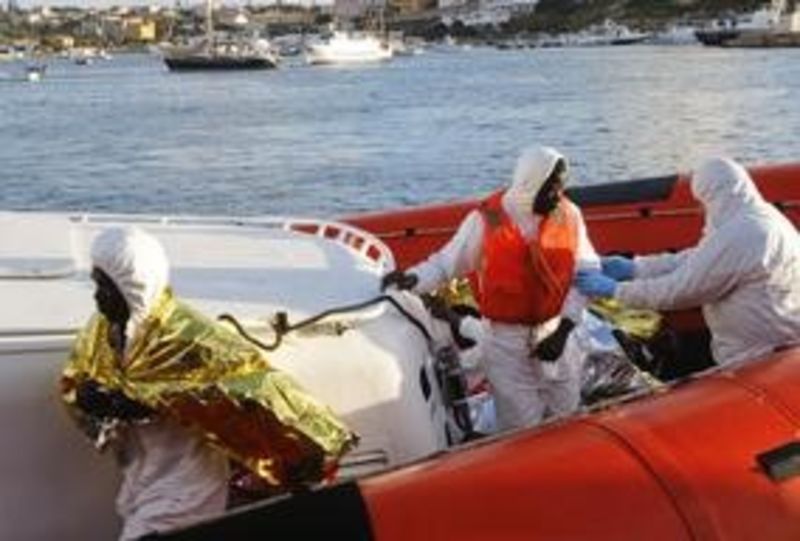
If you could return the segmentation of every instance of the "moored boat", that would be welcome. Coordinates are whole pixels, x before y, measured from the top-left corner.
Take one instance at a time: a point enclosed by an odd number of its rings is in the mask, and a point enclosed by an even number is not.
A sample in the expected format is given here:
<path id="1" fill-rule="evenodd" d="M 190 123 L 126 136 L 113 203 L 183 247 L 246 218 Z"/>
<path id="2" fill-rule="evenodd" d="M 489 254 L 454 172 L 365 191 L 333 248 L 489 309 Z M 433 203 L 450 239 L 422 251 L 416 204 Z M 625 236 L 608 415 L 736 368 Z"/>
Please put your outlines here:
<path id="1" fill-rule="evenodd" d="M 204 38 L 194 45 L 184 46 L 169 46 L 163 49 L 163 59 L 169 71 L 218 71 L 241 70 L 257 70 L 272 69 L 278 67 L 278 57 L 270 48 L 258 40 L 241 38 L 222 39 L 215 35 L 213 24 L 213 8 L 211 0 L 206 2 L 206 32 Z"/>
<path id="2" fill-rule="evenodd" d="M 696 31 L 696 37 L 703 45 L 730 47 L 757 48 L 764 47 L 793 47 L 800 46 L 800 11 L 796 10 L 794 4 L 789 10 L 789 4 L 784 0 L 772 0 L 770 7 L 729 19 L 723 19 L 708 27 Z"/>
<path id="3" fill-rule="evenodd" d="M 260 70 L 277 68 L 278 63 L 276 57 L 268 54 L 255 51 L 249 48 L 235 45 L 222 45 L 217 43 L 209 47 L 204 46 L 198 49 L 173 49 L 164 53 L 164 61 L 170 71 L 214 71 L 237 70 Z"/>
<path id="4" fill-rule="evenodd" d="M 335 31 L 330 37 L 320 42 L 308 44 L 306 56 L 308 64 L 353 64 L 377 62 L 391 59 L 393 55 L 392 47 L 372 35 L 361 33 L 357 34 L 340 31 Z"/>

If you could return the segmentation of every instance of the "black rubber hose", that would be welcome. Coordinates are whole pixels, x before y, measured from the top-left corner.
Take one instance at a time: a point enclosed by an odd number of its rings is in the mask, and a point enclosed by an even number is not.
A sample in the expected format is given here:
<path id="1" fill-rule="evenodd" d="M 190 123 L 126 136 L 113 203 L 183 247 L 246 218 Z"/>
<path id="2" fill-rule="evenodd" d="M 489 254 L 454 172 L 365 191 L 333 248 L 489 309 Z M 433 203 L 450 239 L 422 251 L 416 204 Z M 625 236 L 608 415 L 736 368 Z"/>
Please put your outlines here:
<path id="1" fill-rule="evenodd" d="M 432 338 L 426 327 L 410 313 L 395 299 L 389 295 L 381 295 L 359 303 L 332 308 L 293 324 L 289 324 L 285 320 L 281 323 L 272 326 L 275 331 L 275 340 L 270 344 L 265 343 L 249 334 L 232 314 L 220 314 L 217 319 L 231 323 L 242 336 L 255 345 L 267 351 L 275 351 L 280 345 L 284 335 L 315 323 L 333 315 L 357 311 L 382 302 L 389 302 L 411 323 L 420 331 L 429 343 Z"/>

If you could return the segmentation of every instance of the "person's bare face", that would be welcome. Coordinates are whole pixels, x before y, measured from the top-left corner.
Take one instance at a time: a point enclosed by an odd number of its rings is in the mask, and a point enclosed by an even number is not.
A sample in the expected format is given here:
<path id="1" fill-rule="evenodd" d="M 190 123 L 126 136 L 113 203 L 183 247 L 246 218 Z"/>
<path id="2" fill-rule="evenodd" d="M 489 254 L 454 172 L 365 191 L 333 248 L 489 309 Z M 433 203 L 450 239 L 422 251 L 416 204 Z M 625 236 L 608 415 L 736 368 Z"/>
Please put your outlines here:
<path id="1" fill-rule="evenodd" d="M 563 161 L 558 161 L 550 176 L 535 197 L 532 210 L 536 214 L 543 216 L 550 214 L 557 207 L 564 188 L 567 173 Z"/>
<path id="2" fill-rule="evenodd" d="M 126 301 L 116 285 L 110 277 L 100 269 L 95 267 L 92 271 L 91 277 L 94 282 L 96 287 L 94 297 L 98 311 L 106 317 L 110 322 L 123 324 L 126 323 L 130 316 L 130 311 Z"/>

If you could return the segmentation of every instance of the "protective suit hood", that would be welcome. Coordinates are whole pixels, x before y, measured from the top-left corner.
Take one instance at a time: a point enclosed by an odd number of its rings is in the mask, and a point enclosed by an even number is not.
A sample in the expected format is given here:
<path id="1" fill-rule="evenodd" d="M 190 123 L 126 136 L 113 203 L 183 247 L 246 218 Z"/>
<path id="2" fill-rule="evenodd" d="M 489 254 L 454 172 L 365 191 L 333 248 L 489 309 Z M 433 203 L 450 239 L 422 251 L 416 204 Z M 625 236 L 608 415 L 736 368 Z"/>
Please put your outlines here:
<path id="1" fill-rule="evenodd" d="M 549 177 L 558 161 L 563 160 L 567 164 L 566 158 L 552 147 L 538 146 L 524 150 L 517 161 L 513 176 L 512 183 L 503 196 L 503 204 L 506 210 L 510 213 L 517 224 L 523 223 L 523 218 L 531 217 L 527 219 L 532 221 L 532 205 L 538 193 Z"/>
<path id="2" fill-rule="evenodd" d="M 128 328 L 128 336 L 147 317 L 159 295 L 168 284 L 169 266 L 164 249 L 156 238 L 136 227 L 114 227 L 101 232 L 94 240 L 91 251 L 92 265 L 106 273 L 113 281 L 126 301 L 130 312 L 130 320 Z"/>
<path id="3" fill-rule="evenodd" d="M 719 228 L 729 220 L 747 211 L 758 211 L 766 204 L 748 173 L 742 166 L 727 158 L 712 158 L 703 162 L 694 173 L 691 180 L 691 188 L 694 195 L 705 207 L 705 224 L 704 233 L 708 233 Z"/>

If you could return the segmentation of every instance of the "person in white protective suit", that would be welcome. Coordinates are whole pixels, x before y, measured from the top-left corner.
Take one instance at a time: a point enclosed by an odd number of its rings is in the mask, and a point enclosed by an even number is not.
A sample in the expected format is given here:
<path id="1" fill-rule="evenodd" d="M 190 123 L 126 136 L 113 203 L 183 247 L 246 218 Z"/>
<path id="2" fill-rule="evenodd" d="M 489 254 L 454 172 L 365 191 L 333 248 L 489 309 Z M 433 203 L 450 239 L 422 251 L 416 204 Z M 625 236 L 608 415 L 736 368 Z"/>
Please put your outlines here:
<path id="1" fill-rule="evenodd" d="M 227 456 L 203 442 L 198 435 L 170 420 L 146 421 L 152 412 L 118 394 L 113 400 L 127 404 L 122 409 L 133 413 L 119 417 L 131 420 L 131 426 L 111 441 L 124 475 L 116 501 L 117 511 L 124 521 L 120 540 L 135 539 L 152 532 L 192 523 L 224 511 L 227 500 L 229 469 Z M 97 286 L 95 297 L 99 309 L 112 322 L 121 321 L 117 342 L 121 350 L 129 350 L 139 330 L 168 284 L 169 266 L 164 250 L 155 238 L 137 229 L 117 229 L 107 229 L 97 237 L 92 247 L 93 278 Z M 86 397 L 90 392 L 83 390 L 81 402 L 100 403 L 103 391 L 93 390 L 94 397 Z"/>
<path id="2" fill-rule="evenodd" d="M 61 376 L 61 394 L 70 415 L 98 449 L 113 448 L 124 475 L 116 503 L 123 525 L 121 539 L 126 540 L 194 523 L 225 511 L 228 495 L 229 463 L 231 459 L 268 480 L 277 489 L 287 491 L 317 482 L 327 474 L 329 466 L 350 447 L 355 436 L 324 406 L 305 393 L 288 376 L 273 368 L 258 350 L 245 339 L 204 316 L 176 298 L 168 284 L 169 267 L 165 252 L 156 238 L 137 227 L 107 229 L 97 236 L 92 246 L 91 259 L 97 311 L 77 337 Z"/>
<path id="3" fill-rule="evenodd" d="M 691 190 L 705 209 L 705 225 L 701 239 L 696 246 L 677 253 L 639 257 L 632 260 L 617 256 L 602 259 L 603 272 L 584 272 L 578 276 L 578 288 L 587 296 L 615 298 L 626 305 L 657 310 L 672 310 L 701 306 L 711 334 L 712 355 L 719 365 L 762 357 L 777 349 L 800 344 L 800 236 L 791 222 L 761 196 L 746 170 L 730 159 L 712 158 L 701 164 L 691 179 Z"/>
<path id="4" fill-rule="evenodd" d="M 384 277 L 381 287 L 396 287 L 422 293 L 432 291 L 454 278 L 474 274 L 478 284 L 477 298 L 481 313 L 487 324 L 482 346 L 487 374 L 495 401 L 499 430 L 536 425 L 548 414 L 564 414 L 574 411 L 579 405 L 579 359 L 561 358 L 569 334 L 582 317 L 586 299 L 572 287 L 576 269 L 599 268 L 599 260 L 588 237 L 580 211 L 562 192 L 568 174 L 567 161 L 563 155 L 550 147 L 533 147 L 524 151 L 518 159 L 510 187 L 490 195 L 478 208 L 467 215 L 450 241 L 425 261 L 405 271 L 393 271 Z"/>

